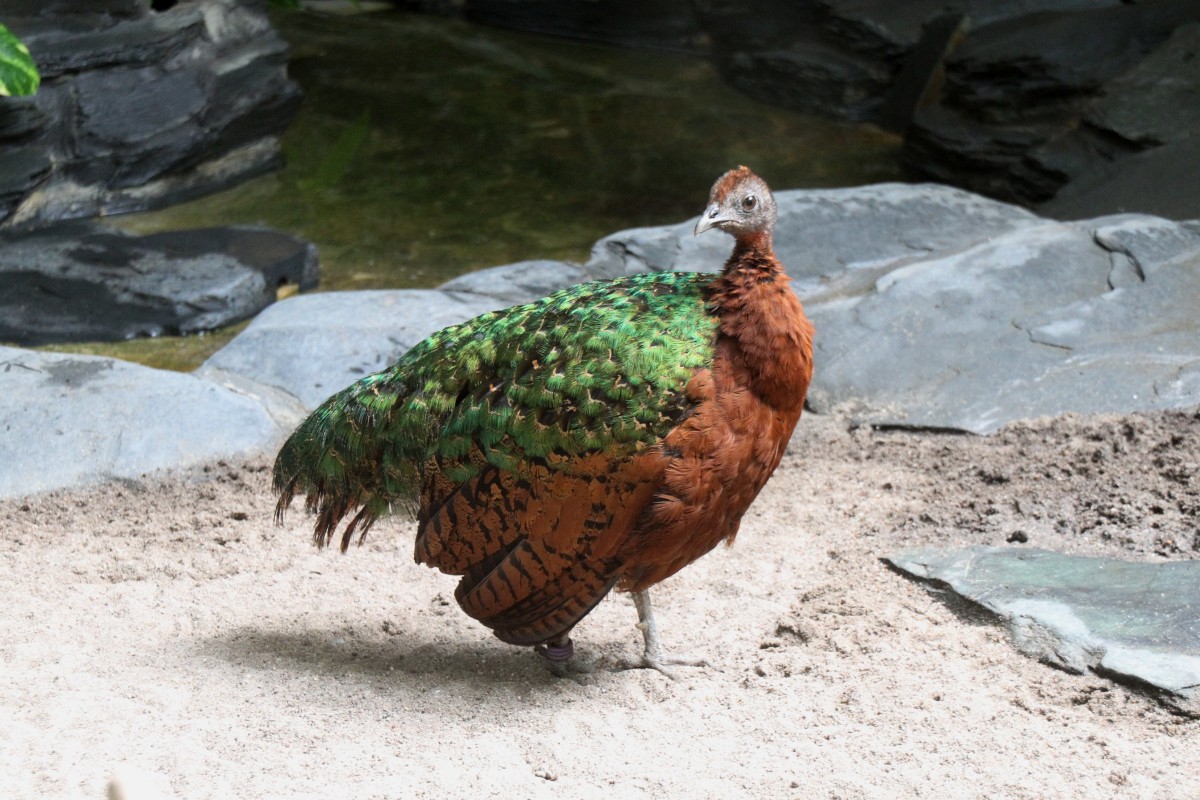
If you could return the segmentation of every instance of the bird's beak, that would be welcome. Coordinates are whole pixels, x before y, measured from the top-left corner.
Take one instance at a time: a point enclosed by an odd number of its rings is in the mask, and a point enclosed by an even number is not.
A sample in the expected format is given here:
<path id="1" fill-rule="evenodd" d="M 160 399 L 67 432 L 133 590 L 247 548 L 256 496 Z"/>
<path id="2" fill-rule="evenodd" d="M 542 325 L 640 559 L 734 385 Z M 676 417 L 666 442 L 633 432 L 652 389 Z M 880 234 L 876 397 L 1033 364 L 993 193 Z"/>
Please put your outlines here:
<path id="1" fill-rule="evenodd" d="M 727 220 L 720 215 L 720 206 L 715 203 L 710 205 L 700 217 L 694 229 L 694 235 L 698 235 Z"/>

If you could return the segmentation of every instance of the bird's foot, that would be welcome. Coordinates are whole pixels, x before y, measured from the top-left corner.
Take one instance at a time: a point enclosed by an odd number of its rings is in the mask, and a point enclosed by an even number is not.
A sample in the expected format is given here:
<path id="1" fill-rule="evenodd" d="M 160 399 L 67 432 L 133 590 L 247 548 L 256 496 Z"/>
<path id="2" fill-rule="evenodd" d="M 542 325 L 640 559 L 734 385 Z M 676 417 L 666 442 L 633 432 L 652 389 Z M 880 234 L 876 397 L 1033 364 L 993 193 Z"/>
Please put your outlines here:
<path id="1" fill-rule="evenodd" d="M 660 653 L 654 654 L 646 651 L 637 659 L 627 659 L 618 663 L 617 670 L 622 671 L 634 669 L 653 669 L 672 680 L 678 680 L 679 676 L 669 667 L 674 666 L 701 667 L 711 667 L 710 662 L 703 658 L 680 656 L 668 656 Z"/>
<path id="2" fill-rule="evenodd" d="M 545 659 L 549 671 L 557 677 L 570 679 L 585 686 L 589 681 L 594 667 L 589 663 L 583 663 L 574 656 L 573 642 L 568 638 L 558 643 L 553 642 L 536 646 L 534 650 Z"/>
<path id="3" fill-rule="evenodd" d="M 678 656 L 667 656 L 662 650 L 648 590 L 640 590 L 632 593 L 633 600 L 638 612 L 639 620 L 636 626 L 642 633 L 644 641 L 644 650 L 640 660 L 624 660 L 618 664 L 617 670 L 640 669 L 653 669 L 675 681 L 678 677 L 667 667 L 677 666 L 710 667 L 709 663 L 706 659 Z"/>

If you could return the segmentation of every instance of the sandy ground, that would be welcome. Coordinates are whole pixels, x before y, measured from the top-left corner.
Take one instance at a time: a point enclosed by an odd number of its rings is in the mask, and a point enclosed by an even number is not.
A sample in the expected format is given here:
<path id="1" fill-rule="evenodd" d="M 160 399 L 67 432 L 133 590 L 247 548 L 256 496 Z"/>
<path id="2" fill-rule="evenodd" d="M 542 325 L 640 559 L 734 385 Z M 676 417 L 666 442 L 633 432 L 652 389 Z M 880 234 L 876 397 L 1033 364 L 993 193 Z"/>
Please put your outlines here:
<path id="1" fill-rule="evenodd" d="M 716 551 L 655 590 L 656 609 L 669 647 L 710 657 L 716 667 L 687 669 L 677 682 L 655 672 L 608 669 L 641 646 L 630 599 L 618 594 L 601 604 L 576 631 L 577 648 L 597 669 L 587 685 L 552 677 L 531 651 L 503 645 L 452 604 L 453 579 L 411 562 L 412 524 L 398 520 L 377 527 L 367 545 L 344 557 L 311 549 L 306 516 L 297 509 L 280 528 L 272 524 L 267 460 L 213 465 L 203 472 L 0 503 L 0 797 L 103 798 L 110 776 L 120 774 L 131 797 L 354 798 L 1198 798 L 1200 722 L 1175 715 L 1144 693 L 1089 675 L 1068 675 L 1021 657 L 988 615 L 888 569 L 879 558 L 904 546 L 994 544 L 1024 538 L 1030 546 L 1152 560 L 1200 557 L 1200 412 L 1124 417 L 1072 418 L 1015 426 L 987 439 L 932 433 L 856 430 L 836 419 L 806 416 L 784 464 L 747 517 L 735 547 Z"/>

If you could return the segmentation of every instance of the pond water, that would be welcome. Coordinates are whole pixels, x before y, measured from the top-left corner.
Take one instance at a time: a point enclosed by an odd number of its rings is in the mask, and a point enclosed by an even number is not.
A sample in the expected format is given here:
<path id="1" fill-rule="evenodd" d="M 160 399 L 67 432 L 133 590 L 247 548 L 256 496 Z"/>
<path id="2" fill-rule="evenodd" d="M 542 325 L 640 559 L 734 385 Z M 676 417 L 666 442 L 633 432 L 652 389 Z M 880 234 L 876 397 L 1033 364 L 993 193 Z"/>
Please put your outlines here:
<path id="1" fill-rule="evenodd" d="M 532 258 L 585 260 L 593 241 L 620 228 L 677 222 L 699 212 L 713 179 L 735 164 L 748 164 L 778 189 L 853 185 L 899 179 L 899 138 L 873 128 L 826 121 L 757 103 L 728 88 L 703 57 L 625 49 L 485 28 L 456 20 L 397 13 L 334 17 L 282 11 L 273 17 L 294 51 L 289 71 L 305 90 L 305 103 L 282 143 L 287 167 L 231 190 L 162 211 L 111 219 L 122 228 L 138 232 L 228 224 L 261 224 L 290 232 L 319 245 L 323 290 L 431 287 L 466 271 Z M 167 368 L 192 369 L 245 326 L 203 337 L 56 348 L 113 355 Z"/>

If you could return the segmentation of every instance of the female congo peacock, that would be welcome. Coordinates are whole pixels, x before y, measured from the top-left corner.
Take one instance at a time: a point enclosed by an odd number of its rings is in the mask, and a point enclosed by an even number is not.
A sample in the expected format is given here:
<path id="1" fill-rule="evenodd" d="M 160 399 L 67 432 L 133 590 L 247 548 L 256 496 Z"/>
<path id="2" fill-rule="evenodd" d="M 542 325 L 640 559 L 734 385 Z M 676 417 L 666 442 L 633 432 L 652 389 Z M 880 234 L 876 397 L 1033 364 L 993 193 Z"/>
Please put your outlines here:
<path id="1" fill-rule="evenodd" d="M 639 665 L 660 669 L 677 662 L 661 652 L 647 589 L 736 535 L 742 516 L 777 466 L 800 414 L 812 373 L 812 328 L 772 249 L 775 201 L 765 182 L 741 166 L 718 179 L 694 233 L 717 227 L 735 237 L 733 252 L 721 273 L 654 273 L 569 287 L 533 303 L 487 314 L 435 333 L 389 368 L 355 383 L 327 400 L 294 432 L 278 454 L 274 474 L 279 517 L 296 493 L 306 493 L 318 545 L 326 545 L 345 516 L 353 514 L 341 534 L 342 549 L 396 503 L 416 512 L 416 560 L 461 577 L 454 596 L 464 610 L 513 645 L 539 645 L 560 674 L 572 652 L 570 630 L 615 586 L 633 592 L 646 645 Z"/>

